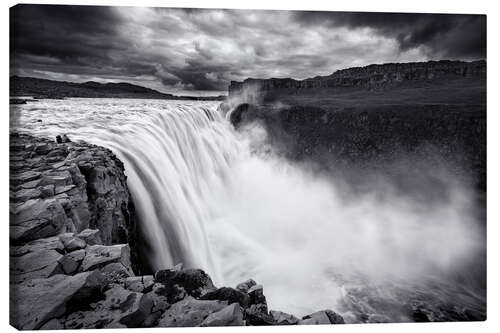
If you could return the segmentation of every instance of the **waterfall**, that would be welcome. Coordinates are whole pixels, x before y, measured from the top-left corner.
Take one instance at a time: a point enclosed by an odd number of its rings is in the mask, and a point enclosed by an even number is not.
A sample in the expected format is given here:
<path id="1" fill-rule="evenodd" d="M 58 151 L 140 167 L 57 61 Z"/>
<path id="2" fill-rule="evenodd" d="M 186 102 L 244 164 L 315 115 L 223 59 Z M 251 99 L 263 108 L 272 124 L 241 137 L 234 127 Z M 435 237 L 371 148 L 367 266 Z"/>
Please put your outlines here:
<path id="1" fill-rule="evenodd" d="M 211 273 L 217 281 L 221 278 L 205 230 L 207 223 L 213 213 L 207 204 L 210 196 L 217 189 L 225 186 L 231 163 L 238 155 L 240 146 L 232 130 L 219 111 L 217 103 L 186 103 L 182 104 L 156 101 L 127 100 L 123 101 L 107 100 L 70 99 L 63 103 L 42 101 L 30 110 L 21 109 L 21 115 L 13 118 L 11 127 L 32 131 L 52 137 L 64 130 L 74 140 L 82 139 L 111 149 L 124 163 L 129 187 L 147 244 L 143 244 L 147 254 L 146 259 L 154 270 L 167 268 L 181 262 L 186 267 L 201 268 Z M 38 122 L 38 117 L 44 117 L 43 123 Z"/>
<path id="2" fill-rule="evenodd" d="M 444 292 L 453 296 L 457 288 L 447 277 L 466 271 L 466 265 L 474 261 L 484 248 L 484 240 L 471 211 L 470 193 L 454 181 L 442 180 L 449 188 L 450 197 L 431 206 L 422 206 L 391 191 L 389 186 L 384 187 L 382 194 L 367 193 L 352 200 L 332 179 L 282 159 L 272 153 L 258 154 L 265 144 L 266 130 L 256 125 L 235 132 L 214 102 L 184 102 L 140 100 L 71 99 L 60 101 L 42 101 L 17 107 L 18 116 L 13 121 L 12 127 L 48 136 L 66 133 L 74 140 L 81 139 L 110 148 L 124 163 L 129 186 L 144 235 L 146 257 L 153 269 L 167 268 L 181 262 L 188 267 L 202 268 L 210 274 L 216 284 L 232 286 L 251 277 L 263 284 L 270 308 L 302 315 L 324 308 L 333 308 L 342 313 L 348 321 L 354 321 L 349 314 L 356 309 L 375 314 L 382 310 L 374 307 L 362 297 L 368 296 L 387 307 L 402 306 L 401 294 L 409 295 L 418 289 L 427 293 Z M 410 320 L 398 311 L 384 313 L 394 321 Z M 481 304 L 485 298 L 481 296 L 469 296 Z"/>
<path id="3" fill-rule="evenodd" d="M 124 163 L 129 185 L 144 236 L 147 241 L 147 259 L 154 270 L 164 269 L 181 262 L 186 267 L 201 268 L 211 273 L 216 280 L 221 278 L 205 230 L 207 223 L 213 213 L 207 203 L 211 194 L 218 188 L 224 187 L 228 177 L 231 161 L 235 159 L 239 150 L 239 145 L 228 125 L 215 107 L 204 107 L 177 106 L 158 112 L 149 113 L 144 119 L 136 119 L 133 125 L 127 125 L 126 131 L 103 133 L 96 142 L 113 150 Z"/>
<path id="4" fill-rule="evenodd" d="M 138 124 L 134 131 L 116 136 L 108 146 L 117 153 L 127 167 L 128 182 L 133 196 L 142 229 L 148 241 L 150 265 L 156 270 L 170 267 L 180 262 L 189 267 L 198 267 L 220 276 L 212 254 L 212 250 L 208 241 L 205 227 L 212 213 L 207 205 L 208 197 L 218 188 L 224 186 L 229 170 L 231 161 L 238 152 L 238 145 L 227 125 L 219 113 L 213 108 L 199 108 L 179 107 L 168 112 L 160 112 L 151 116 L 147 123 Z"/>

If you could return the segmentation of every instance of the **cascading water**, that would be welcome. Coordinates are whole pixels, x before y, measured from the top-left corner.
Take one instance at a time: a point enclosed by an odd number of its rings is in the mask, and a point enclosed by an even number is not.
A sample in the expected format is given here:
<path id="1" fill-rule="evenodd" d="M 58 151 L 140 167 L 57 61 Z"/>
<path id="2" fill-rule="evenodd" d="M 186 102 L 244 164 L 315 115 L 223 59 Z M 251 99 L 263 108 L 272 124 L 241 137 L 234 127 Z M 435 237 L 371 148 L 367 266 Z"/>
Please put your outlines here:
<path id="1" fill-rule="evenodd" d="M 484 294 L 467 284 L 450 283 L 450 276 L 461 275 L 467 265 L 474 261 L 484 248 L 484 236 L 471 214 L 471 202 L 468 191 L 452 180 L 447 182 L 452 194 L 442 202 L 429 206 L 422 206 L 385 189 L 382 197 L 368 193 L 353 200 L 346 198 L 333 179 L 322 177 L 269 153 L 261 154 L 266 133 L 257 125 L 236 133 L 218 109 L 218 103 L 141 100 L 70 99 L 62 101 L 43 101 L 12 107 L 11 128 L 47 136 L 66 133 L 74 140 L 82 139 L 112 149 L 124 163 L 129 184 L 145 238 L 146 259 L 155 270 L 178 264 L 205 269 L 218 285 L 234 285 L 251 277 L 263 284 L 270 307 L 300 315 L 326 308 L 332 308 L 343 313 L 348 321 L 359 321 L 358 312 L 394 321 L 412 320 L 399 307 L 411 297 L 425 300 L 444 299 L 459 292 L 463 295 L 462 305 L 481 311 L 484 306 Z"/>
<path id="2" fill-rule="evenodd" d="M 32 116 L 43 117 L 42 125 L 30 129 L 40 134 L 53 136 L 63 129 L 75 140 L 81 139 L 112 149 L 124 163 L 130 189 L 141 225 L 141 230 L 148 241 L 148 261 L 154 270 L 167 268 L 181 262 L 188 267 L 198 267 L 209 271 L 217 279 L 220 275 L 214 260 L 205 229 L 212 212 L 208 205 L 209 197 L 227 182 L 230 164 L 237 156 L 240 146 L 214 103 L 205 104 L 199 103 L 188 104 L 151 102 L 127 103 L 105 100 L 89 105 L 82 100 L 56 104 L 45 109 L 38 104 L 27 112 L 22 113 L 17 124 L 12 124 L 13 128 L 31 127 Z M 42 110 L 43 114 L 33 112 Z"/>

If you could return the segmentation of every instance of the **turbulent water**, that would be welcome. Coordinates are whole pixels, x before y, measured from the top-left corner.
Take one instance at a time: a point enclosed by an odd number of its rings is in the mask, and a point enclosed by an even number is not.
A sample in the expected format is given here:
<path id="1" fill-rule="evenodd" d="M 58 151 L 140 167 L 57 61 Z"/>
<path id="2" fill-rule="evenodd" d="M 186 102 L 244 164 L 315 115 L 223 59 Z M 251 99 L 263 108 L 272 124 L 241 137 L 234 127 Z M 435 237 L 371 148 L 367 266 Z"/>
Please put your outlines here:
<path id="1" fill-rule="evenodd" d="M 340 312 L 348 322 L 371 321 L 412 321 L 424 312 L 429 319 L 485 318 L 485 285 L 470 271 L 484 254 L 484 235 L 472 213 L 470 194 L 459 183 L 449 180 L 451 197 L 429 207 L 392 193 L 387 186 L 381 194 L 347 195 L 334 179 L 322 176 L 278 157 L 265 144 L 266 131 L 256 126 L 236 133 L 214 102 L 98 99 L 68 99 L 63 100 L 45 100 L 11 107 L 11 129 L 51 137 L 65 133 L 73 140 L 81 139 L 112 149 L 123 162 L 145 240 L 144 251 L 152 269 L 161 269 L 183 262 L 185 266 L 202 268 L 212 276 L 216 284 L 233 286 L 251 277 L 263 285 L 270 308 L 302 315 L 327 308 Z"/>

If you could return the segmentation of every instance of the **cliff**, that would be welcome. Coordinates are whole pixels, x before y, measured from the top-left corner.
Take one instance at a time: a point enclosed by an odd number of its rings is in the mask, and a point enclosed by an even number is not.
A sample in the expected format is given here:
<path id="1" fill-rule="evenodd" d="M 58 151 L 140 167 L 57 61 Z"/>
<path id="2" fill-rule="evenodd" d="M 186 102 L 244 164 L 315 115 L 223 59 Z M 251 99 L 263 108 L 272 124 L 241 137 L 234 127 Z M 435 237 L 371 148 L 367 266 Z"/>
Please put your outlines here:
<path id="1" fill-rule="evenodd" d="M 331 75 L 298 81 L 290 79 L 246 80 L 241 83 L 232 83 L 226 109 L 232 109 L 231 121 L 237 129 L 254 121 L 266 127 L 269 142 L 275 150 L 293 160 L 303 162 L 315 162 L 321 169 L 338 174 L 339 178 L 351 183 L 368 183 L 371 177 L 375 183 L 378 176 L 397 180 L 401 189 L 421 189 L 422 196 L 433 187 L 432 172 L 437 173 L 443 169 L 476 188 L 482 196 L 486 191 L 486 62 L 432 61 L 416 63 L 373 65 L 337 71 Z"/>
<path id="2" fill-rule="evenodd" d="M 82 83 L 48 80 L 28 77 L 10 76 L 10 96 L 31 96 L 37 98 L 54 98 L 59 99 L 67 97 L 92 98 L 129 98 L 152 99 L 183 100 L 224 100 L 225 96 L 204 97 L 200 96 L 178 96 L 170 94 L 162 93 L 158 91 L 140 86 L 127 83 L 100 83 L 91 81 Z"/>
<path id="3" fill-rule="evenodd" d="M 56 141 L 13 132 L 10 138 L 10 324 L 21 330 L 44 329 L 70 329 L 144 327 L 273 325 L 342 324 L 344 318 L 330 310 L 322 310 L 301 318 L 282 312 L 268 309 L 262 286 L 250 279 L 233 288 L 225 287 L 217 288 L 207 274 L 199 269 L 183 269 L 182 265 L 158 271 L 153 275 L 142 275 L 137 241 L 138 235 L 132 200 L 127 185 L 123 165 L 109 149 L 81 142 L 72 142 L 65 136 L 57 136 Z"/>
<path id="4" fill-rule="evenodd" d="M 352 107 L 360 105 L 369 105 L 425 103 L 431 104 L 452 102 L 458 100 L 473 104 L 485 97 L 486 71 L 486 61 L 467 62 L 443 60 L 437 61 L 406 63 L 393 63 L 352 68 L 339 70 L 328 76 L 319 76 L 303 80 L 296 80 L 289 78 L 254 79 L 250 78 L 240 82 L 232 81 L 229 87 L 229 99 L 257 104 L 278 101 L 285 104 L 294 105 L 307 103 L 323 107 Z M 465 95 L 457 96 L 457 91 Z M 468 91 L 463 87 L 469 87 Z"/>

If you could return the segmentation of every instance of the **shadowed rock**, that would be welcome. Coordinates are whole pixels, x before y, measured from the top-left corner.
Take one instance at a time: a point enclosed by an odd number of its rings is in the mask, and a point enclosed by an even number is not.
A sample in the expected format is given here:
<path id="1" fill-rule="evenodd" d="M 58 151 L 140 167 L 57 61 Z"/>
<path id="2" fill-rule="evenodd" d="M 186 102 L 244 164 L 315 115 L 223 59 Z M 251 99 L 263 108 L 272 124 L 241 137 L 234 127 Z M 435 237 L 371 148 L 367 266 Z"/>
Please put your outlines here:
<path id="1" fill-rule="evenodd" d="M 203 295 L 200 299 L 207 300 L 220 300 L 227 301 L 229 304 L 234 303 L 238 303 L 241 307 L 246 308 L 249 303 L 249 298 L 248 294 L 228 287 L 224 287 L 211 291 L 210 291 Z"/>
<path id="2" fill-rule="evenodd" d="M 290 314 L 279 311 L 270 310 L 270 314 L 274 320 L 277 325 L 294 325 L 298 324 L 299 320 L 298 318 Z"/>
<path id="3" fill-rule="evenodd" d="M 182 270 L 162 270 L 155 273 L 155 280 L 167 286 L 171 286 L 176 284 L 185 289 L 187 293 L 194 297 L 199 297 L 203 294 L 216 288 L 215 287 L 210 277 L 201 269 L 186 269 Z"/>
<path id="4" fill-rule="evenodd" d="M 92 242 L 108 245 L 120 243 L 134 243 L 136 235 L 134 211 L 126 183 L 123 165 L 110 150 L 81 142 L 76 143 L 61 139 L 59 144 L 47 139 L 14 133 L 10 135 L 11 181 L 11 201 L 10 236 L 13 241 L 19 243 L 67 232 L 79 233 L 87 229 L 99 229 L 99 239 Z"/>
<path id="5" fill-rule="evenodd" d="M 48 320 L 61 316 L 70 308 L 78 304 L 85 304 L 101 291 L 102 275 L 97 272 L 86 272 L 72 276 L 68 276 L 59 274 L 49 278 L 36 279 L 25 282 L 21 284 L 12 285 L 10 298 L 12 306 L 10 312 L 10 321 L 13 326 L 19 329 L 38 329 Z"/>
<path id="6" fill-rule="evenodd" d="M 164 313 L 157 326 L 164 327 L 191 327 L 198 326 L 212 313 L 219 311 L 227 306 L 227 302 L 204 300 L 198 300 L 190 296 L 188 296 L 183 300 L 174 304 Z"/>
<path id="7" fill-rule="evenodd" d="M 344 324 L 344 320 L 341 316 L 330 310 L 322 310 L 324 311 L 319 311 L 303 317 L 298 324 L 301 325 L 307 325 L 328 324 Z"/>
<path id="8" fill-rule="evenodd" d="M 100 237 L 100 230 L 96 229 L 85 229 L 78 234 L 77 237 L 85 241 L 87 244 L 92 245 L 102 244 L 102 241 Z"/>
<path id="9" fill-rule="evenodd" d="M 256 282 L 252 279 L 250 279 L 246 281 L 238 284 L 236 287 L 236 289 L 242 292 L 247 293 L 250 288 L 256 285 Z"/>
<path id="10" fill-rule="evenodd" d="M 132 272 L 130 258 L 130 250 L 128 244 L 120 244 L 116 245 L 108 246 L 98 245 L 94 245 L 86 247 L 86 253 L 85 257 L 82 262 L 81 269 L 83 271 L 91 270 L 102 267 L 110 263 L 121 263 L 125 267 L 129 269 L 131 274 L 133 274 Z"/>
<path id="11" fill-rule="evenodd" d="M 218 311 L 211 314 L 202 322 L 200 326 L 240 326 L 244 325 L 243 314 L 241 309 L 238 303 L 234 303 Z"/>

